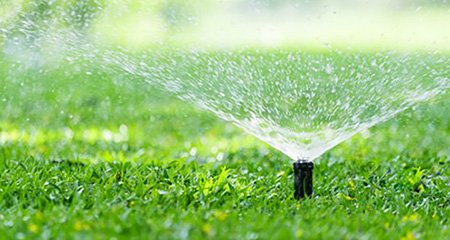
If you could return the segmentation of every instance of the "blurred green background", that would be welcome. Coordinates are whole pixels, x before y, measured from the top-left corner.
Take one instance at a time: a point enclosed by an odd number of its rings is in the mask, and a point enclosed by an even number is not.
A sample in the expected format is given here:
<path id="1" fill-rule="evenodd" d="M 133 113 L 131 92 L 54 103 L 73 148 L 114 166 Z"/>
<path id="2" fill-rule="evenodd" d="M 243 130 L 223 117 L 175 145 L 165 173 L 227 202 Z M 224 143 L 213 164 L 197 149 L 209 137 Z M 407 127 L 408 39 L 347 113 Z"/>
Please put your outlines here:
<path id="1" fill-rule="evenodd" d="M 214 114 L 200 110 L 155 86 L 130 78 L 130 74 L 103 69 L 87 58 L 77 59 L 77 50 L 64 55 L 64 47 L 93 46 L 99 49 L 127 50 L 128 55 L 162 48 L 226 50 L 245 47 L 265 50 L 282 49 L 320 53 L 333 49 L 340 51 L 361 51 L 369 57 L 380 50 L 393 50 L 417 56 L 416 51 L 447 56 L 450 50 L 449 37 L 450 4 L 446 1 L 287 1 L 169 1 L 26 1 L 0 0 L 0 236 L 11 239 L 57 238 L 80 239 L 204 238 L 273 239 L 300 238 L 436 239 L 448 236 L 450 153 L 450 92 L 409 109 L 390 120 L 365 131 L 344 142 L 318 159 L 315 170 L 315 197 L 300 203 L 292 199 L 292 177 L 289 158 L 229 123 L 219 120 Z M 443 63 L 442 76 L 448 78 L 448 70 Z"/>
<path id="2" fill-rule="evenodd" d="M 98 0 L 68 1 L 16 1 L 2 0 L 0 11 L 0 22 L 5 30 L 14 26 L 33 33 L 38 27 L 42 35 L 64 27 L 82 32 L 102 45 L 119 45 L 136 50 L 162 44 L 171 44 L 179 47 L 196 46 L 218 48 L 233 48 L 251 45 L 269 47 L 292 47 L 305 49 L 331 47 L 344 49 L 375 50 L 387 49 L 406 50 L 449 51 L 449 32 L 448 28 L 450 5 L 448 1 L 402 0 L 391 1 L 385 0 L 377 1 L 349 0 L 341 1 L 319 0 L 259 0 L 231 0 L 227 1 L 205 0 L 153 0 L 149 1 L 135 0 L 104 1 Z M 43 37 L 34 36 L 39 39 Z"/>

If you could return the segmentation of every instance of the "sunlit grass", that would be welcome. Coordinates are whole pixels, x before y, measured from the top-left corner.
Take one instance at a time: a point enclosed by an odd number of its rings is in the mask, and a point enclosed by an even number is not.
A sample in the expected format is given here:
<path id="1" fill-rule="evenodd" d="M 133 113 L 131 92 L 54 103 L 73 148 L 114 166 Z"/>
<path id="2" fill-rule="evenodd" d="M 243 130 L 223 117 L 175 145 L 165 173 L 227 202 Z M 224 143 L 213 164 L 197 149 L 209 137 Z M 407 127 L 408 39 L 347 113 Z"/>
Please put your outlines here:
<path id="1" fill-rule="evenodd" d="M 290 160 L 285 156 L 227 123 L 221 121 L 211 114 L 199 110 L 149 86 L 122 82 L 107 74 L 74 74 L 69 77 L 58 71 L 37 74 L 32 70 L 16 75 L 7 74 L 8 70 L 2 70 L 3 93 L 1 98 L 0 151 L 0 231 L 4 238 L 127 238 L 248 238 L 276 239 L 299 238 L 421 238 L 436 239 L 450 234 L 447 226 L 449 211 L 449 162 L 450 122 L 448 94 L 406 112 L 394 119 L 354 137 L 318 159 L 315 169 L 315 193 L 312 199 L 297 201 L 292 199 L 293 181 Z"/>

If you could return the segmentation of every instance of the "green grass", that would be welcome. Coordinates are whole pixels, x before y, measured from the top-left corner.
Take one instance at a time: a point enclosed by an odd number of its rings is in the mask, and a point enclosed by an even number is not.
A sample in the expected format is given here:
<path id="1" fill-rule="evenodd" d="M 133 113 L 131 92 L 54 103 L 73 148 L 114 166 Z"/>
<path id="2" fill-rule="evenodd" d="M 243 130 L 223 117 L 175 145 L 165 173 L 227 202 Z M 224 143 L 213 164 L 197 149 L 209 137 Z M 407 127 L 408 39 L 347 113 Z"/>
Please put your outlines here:
<path id="1" fill-rule="evenodd" d="M 126 239 L 220 238 L 247 239 L 328 238 L 433 239 L 450 237 L 449 221 L 450 209 L 450 117 L 449 94 L 405 112 L 395 118 L 349 140 L 322 156 L 316 164 L 314 178 L 315 190 L 313 198 L 300 201 L 292 200 L 293 180 L 290 159 L 235 127 L 145 84 L 127 82 L 117 76 L 100 72 L 88 76 L 83 70 L 66 73 L 60 69 L 14 71 L 3 58 L 0 65 L 0 211 L 0 233 L 2 238 L 15 239 L 25 238 Z"/>

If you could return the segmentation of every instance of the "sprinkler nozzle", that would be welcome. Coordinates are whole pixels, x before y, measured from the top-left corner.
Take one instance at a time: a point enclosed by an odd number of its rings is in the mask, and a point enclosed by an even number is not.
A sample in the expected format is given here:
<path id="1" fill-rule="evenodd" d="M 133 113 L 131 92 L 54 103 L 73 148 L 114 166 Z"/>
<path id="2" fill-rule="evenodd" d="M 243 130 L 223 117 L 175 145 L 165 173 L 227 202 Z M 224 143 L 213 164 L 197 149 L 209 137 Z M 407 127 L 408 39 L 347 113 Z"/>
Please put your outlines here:
<path id="1" fill-rule="evenodd" d="M 298 200 L 305 197 L 309 197 L 312 195 L 313 189 L 313 169 L 314 167 L 313 162 L 309 161 L 301 160 L 297 160 L 299 161 L 294 162 L 293 166 L 294 168 L 294 189 L 295 187 L 294 197 Z"/>

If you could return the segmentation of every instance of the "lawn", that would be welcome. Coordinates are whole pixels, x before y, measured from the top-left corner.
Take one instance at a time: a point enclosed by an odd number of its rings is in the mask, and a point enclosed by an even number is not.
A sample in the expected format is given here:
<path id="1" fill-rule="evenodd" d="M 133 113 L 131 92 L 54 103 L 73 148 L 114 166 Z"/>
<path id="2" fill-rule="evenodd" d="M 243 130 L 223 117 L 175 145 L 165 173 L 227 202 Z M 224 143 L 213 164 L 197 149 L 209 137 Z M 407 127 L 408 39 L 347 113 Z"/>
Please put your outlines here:
<path id="1" fill-rule="evenodd" d="M 212 238 L 253 239 L 323 238 L 334 239 L 374 238 L 387 239 L 426 239 L 449 238 L 450 192 L 450 97 L 448 93 L 408 110 L 388 121 L 355 136 L 317 159 L 314 178 L 315 190 L 313 198 L 299 201 L 293 200 L 293 181 L 291 160 L 277 151 L 229 123 L 223 122 L 211 113 L 200 110 L 157 88 L 141 82 L 125 81 L 119 76 L 106 72 L 89 72 L 82 70 L 31 67 L 24 71 L 14 71 L 8 61 L 2 57 L 0 65 L 0 231 L 4 239 L 62 239 L 184 239 Z"/>

